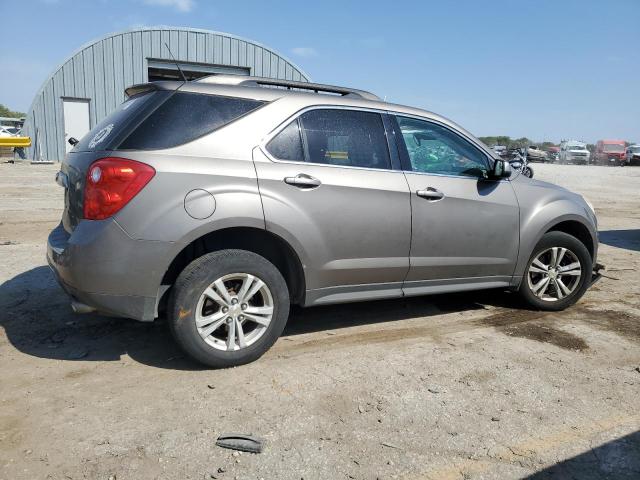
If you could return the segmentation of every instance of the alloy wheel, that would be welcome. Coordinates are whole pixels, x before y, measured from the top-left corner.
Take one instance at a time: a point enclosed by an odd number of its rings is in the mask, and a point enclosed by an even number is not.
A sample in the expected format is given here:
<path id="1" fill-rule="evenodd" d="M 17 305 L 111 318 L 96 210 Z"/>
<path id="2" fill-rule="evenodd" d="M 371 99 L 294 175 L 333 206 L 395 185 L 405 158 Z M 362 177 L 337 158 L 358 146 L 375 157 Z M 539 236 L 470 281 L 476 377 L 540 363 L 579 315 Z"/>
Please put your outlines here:
<path id="1" fill-rule="evenodd" d="M 528 285 L 532 293 L 541 300 L 552 302 L 564 299 L 575 291 L 579 285 L 582 277 L 582 267 L 576 254 L 567 248 L 559 247 L 552 247 L 541 252 L 530 263 L 527 274 Z"/>
<path id="2" fill-rule="evenodd" d="M 273 317 L 274 305 L 273 297 L 266 283 L 256 276 L 246 273 L 232 273 L 217 279 L 206 288 L 199 298 L 195 318 L 196 327 L 201 338 L 209 345 L 219 350 L 232 351 L 243 349 L 255 343 L 266 331 Z"/>

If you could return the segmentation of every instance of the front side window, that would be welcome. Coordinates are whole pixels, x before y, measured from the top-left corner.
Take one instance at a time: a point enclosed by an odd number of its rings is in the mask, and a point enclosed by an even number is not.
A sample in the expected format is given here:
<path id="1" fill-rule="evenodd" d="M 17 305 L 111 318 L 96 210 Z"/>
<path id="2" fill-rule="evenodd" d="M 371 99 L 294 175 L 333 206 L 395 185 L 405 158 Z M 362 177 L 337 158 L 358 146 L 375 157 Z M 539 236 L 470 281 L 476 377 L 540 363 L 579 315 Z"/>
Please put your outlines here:
<path id="1" fill-rule="evenodd" d="M 401 148 L 401 154 L 404 153 L 408 169 L 415 172 L 478 177 L 486 177 L 488 170 L 488 165 L 486 157 L 481 151 L 459 135 L 444 127 L 430 122 L 407 117 L 396 117 L 404 142 L 404 149 Z"/>

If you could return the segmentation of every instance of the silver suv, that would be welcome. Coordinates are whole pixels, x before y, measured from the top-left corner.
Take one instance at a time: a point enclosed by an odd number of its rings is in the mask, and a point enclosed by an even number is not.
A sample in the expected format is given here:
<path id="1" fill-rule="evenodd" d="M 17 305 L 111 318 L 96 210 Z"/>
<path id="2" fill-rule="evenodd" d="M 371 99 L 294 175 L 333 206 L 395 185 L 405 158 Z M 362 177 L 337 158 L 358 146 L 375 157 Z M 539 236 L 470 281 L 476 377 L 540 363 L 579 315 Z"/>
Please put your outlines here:
<path id="1" fill-rule="evenodd" d="M 512 173 L 509 166 L 472 135 L 445 118 L 426 111 L 383 102 L 372 93 L 340 87 L 239 76 L 215 76 L 192 82 L 160 82 L 127 88 L 128 99 L 78 143 L 63 162 L 56 181 L 65 188 L 65 207 L 61 224 L 49 235 L 47 259 L 77 312 L 97 312 L 147 321 L 166 315 L 177 343 L 193 358 L 215 368 L 252 362 L 268 350 L 284 329 L 291 304 L 306 306 L 493 288 L 516 290 L 532 308 L 558 311 L 576 302 L 597 276 L 597 233 L 595 211 L 584 198 L 559 187 Z"/>

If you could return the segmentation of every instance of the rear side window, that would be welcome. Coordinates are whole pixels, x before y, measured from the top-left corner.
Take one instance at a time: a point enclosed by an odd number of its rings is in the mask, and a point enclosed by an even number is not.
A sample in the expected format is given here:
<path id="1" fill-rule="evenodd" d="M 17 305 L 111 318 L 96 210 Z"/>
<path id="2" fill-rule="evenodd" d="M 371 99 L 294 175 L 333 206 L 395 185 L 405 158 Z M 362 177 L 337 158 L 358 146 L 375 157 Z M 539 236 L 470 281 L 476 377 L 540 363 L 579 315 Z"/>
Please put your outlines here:
<path id="1" fill-rule="evenodd" d="M 318 109 L 306 112 L 300 116 L 300 120 L 307 149 L 308 161 L 315 163 L 370 168 L 391 169 L 389 154 L 381 115 L 377 113 L 336 109 Z"/>
<path id="2" fill-rule="evenodd" d="M 119 149 L 161 149 L 173 147 L 186 143 L 216 130 L 263 105 L 265 102 L 247 99 L 208 95 L 184 92 L 176 92 L 150 115 L 119 145 Z"/>
<path id="3" fill-rule="evenodd" d="M 299 126 L 299 121 L 296 119 L 286 127 L 275 137 L 267 144 L 267 150 L 276 158 L 281 160 L 296 161 L 305 161 L 302 144 L 301 136 Z"/>
<path id="4" fill-rule="evenodd" d="M 281 131 L 267 146 L 267 150 L 277 159 L 344 166 L 383 169 L 391 169 L 390 159 L 382 119 L 378 113 L 342 109 L 315 109 L 304 113 Z"/>

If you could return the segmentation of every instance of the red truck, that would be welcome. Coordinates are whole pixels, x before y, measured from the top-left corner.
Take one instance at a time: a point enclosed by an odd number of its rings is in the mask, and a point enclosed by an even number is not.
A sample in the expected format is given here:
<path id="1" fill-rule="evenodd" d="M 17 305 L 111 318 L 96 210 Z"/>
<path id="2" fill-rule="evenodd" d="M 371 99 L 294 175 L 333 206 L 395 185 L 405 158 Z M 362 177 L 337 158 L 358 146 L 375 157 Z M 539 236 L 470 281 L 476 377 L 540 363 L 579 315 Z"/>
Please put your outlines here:
<path id="1" fill-rule="evenodd" d="M 594 153 L 593 160 L 594 164 L 609 165 L 624 165 L 625 161 L 625 151 L 626 143 L 622 140 L 599 140 L 596 145 L 596 149 Z"/>

